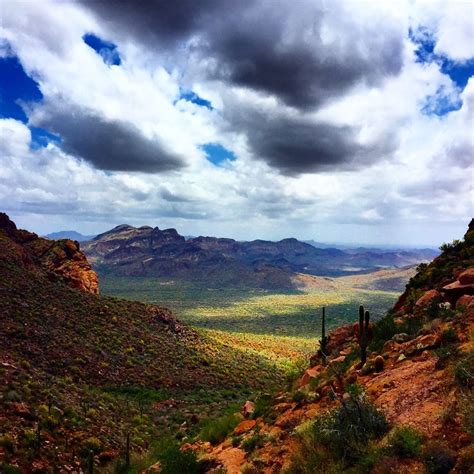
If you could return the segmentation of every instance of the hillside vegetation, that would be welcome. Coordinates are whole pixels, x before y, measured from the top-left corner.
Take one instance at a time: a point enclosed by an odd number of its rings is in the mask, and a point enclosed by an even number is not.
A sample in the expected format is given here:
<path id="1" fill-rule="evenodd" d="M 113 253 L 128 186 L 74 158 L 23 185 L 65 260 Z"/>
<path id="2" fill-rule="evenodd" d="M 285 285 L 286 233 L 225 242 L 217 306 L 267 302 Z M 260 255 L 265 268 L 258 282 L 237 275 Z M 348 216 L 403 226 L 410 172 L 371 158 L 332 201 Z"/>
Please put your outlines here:
<path id="1" fill-rule="evenodd" d="M 86 467 L 92 452 L 94 465 L 106 464 L 124 455 L 128 433 L 132 452 L 144 451 L 151 441 L 164 436 L 168 432 L 181 437 L 199 429 L 199 424 L 208 416 L 215 416 L 227 405 L 251 394 L 252 390 L 271 387 L 280 381 L 283 374 L 275 365 L 204 336 L 175 320 L 168 310 L 152 305 L 98 296 L 95 289 L 76 289 L 79 273 L 89 280 L 96 276 L 90 268 L 85 268 L 86 260 L 73 241 L 52 242 L 25 231 L 19 231 L 6 216 L 2 214 L 0 229 L 0 458 L 1 473 L 16 466 L 22 470 L 42 472 L 63 467 L 75 470 Z M 61 251 L 74 248 L 72 255 Z"/>

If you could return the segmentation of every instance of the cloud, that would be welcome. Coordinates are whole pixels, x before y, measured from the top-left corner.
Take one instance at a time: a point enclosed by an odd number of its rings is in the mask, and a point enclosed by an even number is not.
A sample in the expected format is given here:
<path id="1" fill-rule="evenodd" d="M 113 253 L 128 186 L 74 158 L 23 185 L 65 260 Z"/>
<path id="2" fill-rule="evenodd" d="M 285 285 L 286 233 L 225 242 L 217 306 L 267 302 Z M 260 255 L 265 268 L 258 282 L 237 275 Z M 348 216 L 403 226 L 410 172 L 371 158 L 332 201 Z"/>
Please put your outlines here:
<path id="1" fill-rule="evenodd" d="M 188 53 L 202 73 L 207 78 L 273 95 L 286 104 L 302 109 L 317 107 L 360 83 L 375 87 L 387 76 L 396 75 L 401 71 L 402 63 L 403 42 L 395 25 L 387 20 L 382 31 L 376 24 L 357 22 L 341 2 L 334 2 L 329 10 L 322 2 L 300 1 L 295 4 L 281 1 L 195 2 L 188 0 L 173 2 L 138 2 L 127 0 L 120 2 L 120 9 L 114 1 L 96 1 L 83 0 L 84 4 L 98 13 L 101 20 L 123 29 L 143 43 L 155 49 L 179 44 L 182 54 Z"/>
<path id="2" fill-rule="evenodd" d="M 91 110 L 64 105 L 60 107 L 50 106 L 42 107 L 39 113 L 32 115 L 31 123 L 60 135 L 62 149 L 69 154 L 87 161 L 99 169 L 111 171 L 137 171 L 149 173 L 154 173 L 181 169 L 184 165 L 184 160 L 168 150 L 156 139 L 147 137 L 133 124 L 120 120 L 109 119 Z"/>
<path id="3" fill-rule="evenodd" d="M 239 106 L 235 104 L 230 120 L 231 124 L 245 133 L 253 156 L 257 159 L 261 159 L 271 166 L 288 175 L 321 171 L 357 169 L 362 168 L 388 155 L 395 149 L 396 139 L 391 133 L 371 143 L 361 143 L 358 137 L 360 130 L 355 126 L 341 125 L 301 115 L 286 114 L 280 110 L 264 110 Z"/>

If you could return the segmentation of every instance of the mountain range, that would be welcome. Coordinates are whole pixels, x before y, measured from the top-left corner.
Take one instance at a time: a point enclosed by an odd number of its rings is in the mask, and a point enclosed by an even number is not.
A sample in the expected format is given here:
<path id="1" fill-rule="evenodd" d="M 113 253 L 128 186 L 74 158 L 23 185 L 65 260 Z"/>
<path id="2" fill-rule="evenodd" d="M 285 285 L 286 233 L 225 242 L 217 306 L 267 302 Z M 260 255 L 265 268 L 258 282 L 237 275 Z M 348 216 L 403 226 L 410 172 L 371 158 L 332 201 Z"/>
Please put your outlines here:
<path id="1" fill-rule="evenodd" d="M 124 224 L 116 227 L 82 244 L 82 249 L 95 269 L 103 273 L 131 276 L 146 276 L 177 279 L 215 287 L 249 287 L 273 289 L 295 289 L 295 279 L 300 273 L 330 277 L 369 272 L 384 268 L 412 266 L 432 260 L 438 253 L 431 249 L 396 250 L 354 249 L 347 251 L 334 248 L 318 248 L 294 238 L 288 238 L 276 242 L 263 240 L 239 241 L 228 238 L 205 237 L 201 236 L 187 239 L 174 229 L 161 229 L 148 226 L 136 227 Z"/>

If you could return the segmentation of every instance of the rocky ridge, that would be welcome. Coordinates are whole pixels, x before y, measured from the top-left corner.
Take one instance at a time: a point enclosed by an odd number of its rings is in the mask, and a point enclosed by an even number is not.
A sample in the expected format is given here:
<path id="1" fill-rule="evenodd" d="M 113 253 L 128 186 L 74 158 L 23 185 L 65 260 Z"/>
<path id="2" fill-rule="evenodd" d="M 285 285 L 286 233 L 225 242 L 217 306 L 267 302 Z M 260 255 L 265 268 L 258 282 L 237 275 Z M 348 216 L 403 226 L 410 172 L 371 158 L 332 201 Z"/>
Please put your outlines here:
<path id="1" fill-rule="evenodd" d="M 332 248 L 319 249 L 293 238 L 284 239 L 277 242 L 258 240 L 247 242 L 241 242 L 225 238 L 201 237 L 186 239 L 174 229 L 162 229 L 145 226 L 137 228 L 129 225 L 121 225 L 96 237 L 83 245 L 84 251 L 95 268 L 104 275 L 108 273 L 125 276 L 145 276 L 175 279 L 200 285 L 215 287 L 245 287 L 273 289 L 296 289 L 295 275 L 299 273 L 312 275 L 333 276 L 362 273 L 388 267 L 401 267 L 431 260 L 437 253 L 426 249 L 418 251 L 368 252 L 363 249 L 359 252 L 346 252 Z"/>
<path id="2" fill-rule="evenodd" d="M 92 268 L 86 257 L 81 251 L 78 242 L 67 239 L 54 241 L 38 237 L 35 233 L 17 229 L 15 223 L 11 221 L 6 214 L 0 212 L 0 230 L 1 238 L 10 240 L 10 245 L 15 248 L 15 252 L 24 264 L 31 268 L 36 265 L 48 273 L 52 279 L 55 276 L 61 278 L 70 287 L 98 295 L 99 290 L 97 274 Z"/>
<path id="3" fill-rule="evenodd" d="M 230 435 L 220 443 L 199 442 L 182 447 L 196 451 L 203 458 L 214 462 L 215 469 L 223 469 L 230 474 L 249 472 L 270 474 L 319 472 L 342 473 L 364 472 L 377 474 L 394 473 L 470 473 L 474 471 L 474 296 L 472 291 L 474 270 L 474 220 L 463 240 L 445 246 L 442 254 L 429 265 L 421 265 L 393 310 L 382 320 L 368 324 L 368 356 L 366 364 L 360 363 L 361 337 L 358 323 L 341 327 L 331 333 L 326 348 L 327 358 L 320 351 L 312 357 L 310 366 L 294 384 L 291 390 L 280 392 L 262 407 L 262 400 L 248 401 L 242 410 L 241 421 Z M 359 445 L 351 445 L 355 431 L 347 431 L 342 439 L 346 455 L 337 451 L 338 434 L 351 426 L 351 407 L 357 407 L 356 424 L 366 422 L 360 412 L 377 413 L 383 418 L 383 429 Z M 323 431 L 343 415 L 343 425 Z"/>

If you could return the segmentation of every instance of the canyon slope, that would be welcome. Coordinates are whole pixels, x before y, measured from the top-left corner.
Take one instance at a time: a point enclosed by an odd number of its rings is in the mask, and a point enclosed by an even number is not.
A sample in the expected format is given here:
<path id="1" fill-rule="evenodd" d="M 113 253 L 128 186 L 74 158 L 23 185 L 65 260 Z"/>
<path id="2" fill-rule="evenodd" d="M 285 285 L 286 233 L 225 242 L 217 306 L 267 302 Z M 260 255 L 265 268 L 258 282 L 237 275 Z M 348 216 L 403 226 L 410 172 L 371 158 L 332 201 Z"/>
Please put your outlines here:
<path id="1" fill-rule="evenodd" d="M 137 228 L 129 225 L 120 225 L 83 244 L 83 250 L 99 273 L 110 273 L 123 276 L 149 276 L 190 282 L 199 285 L 221 288 L 225 287 L 279 289 L 295 289 L 294 275 L 298 273 L 323 276 L 338 276 L 370 272 L 382 268 L 410 266 L 429 261 L 436 256 L 437 252 L 429 249 L 402 251 L 376 251 L 364 249 L 348 252 L 333 248 L 320 249 L 293 238 L 286 239 L 276 242 L 260 240 L 242 242 L 227 238 L 201 237 L 186 239 L 174 229 L 161 230 L 147 226 Z"/>
<path id="2" fill-rule="evenodd" d="M 77 243 L 69 240 L 51 241 L 17 228 L 5 214 L 0 214 L 0 472 L 82 472 L 87 467 L 87 457 L 92 450 L 97 466 L 116 459 L 125 447 L 127 434 L 133 432 L 131 449 L 135 452 L 143 451 L 150 441 L 165 432 L 190 429 L 210 410 L 214 410 L 222 392 L 238 393 L 278 383 L 282 375 L 275 367 L 254 356 L 209 339 L 176 320 L 168 310 L 157 306 L 100 296 L 97 292 L 97 277 Z"/>
<path id="3" fill-rule="evenodd" d="M 271 399 L 248 400 L 243 406 L 235 427 L 228 436 L 217 440 L 199 440 L 182 448 L 196 452 L 203 459 L 212 460 L 217 468 L 229 474 L 252 473 L 279 474 L 339 473 L 404 474 L 458 473 L 467 474 L 474 472 L 474 220 L 472 220 L 463 240 L 443 245 L 443 252 L 430 265 L 420 265 L 393 309 L 382 319 L 373 323 L 369 313 L 354 314 L 354 324 L 339 327 L 326 338 L 322 334 L 320 350 L 311 357 L 309 367 L 290 389 L 281 391 Z"/>

